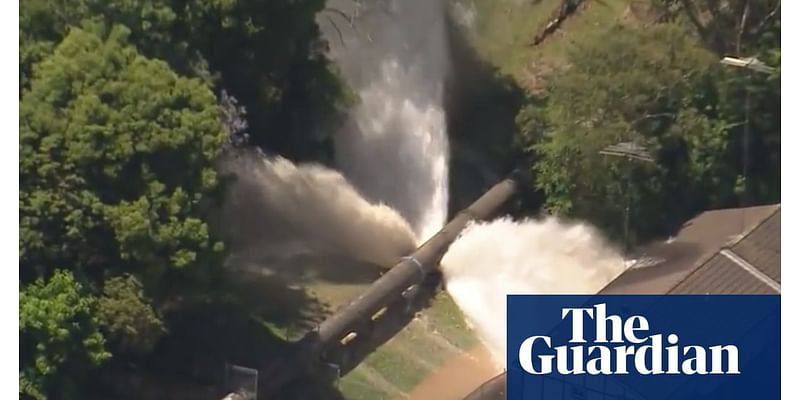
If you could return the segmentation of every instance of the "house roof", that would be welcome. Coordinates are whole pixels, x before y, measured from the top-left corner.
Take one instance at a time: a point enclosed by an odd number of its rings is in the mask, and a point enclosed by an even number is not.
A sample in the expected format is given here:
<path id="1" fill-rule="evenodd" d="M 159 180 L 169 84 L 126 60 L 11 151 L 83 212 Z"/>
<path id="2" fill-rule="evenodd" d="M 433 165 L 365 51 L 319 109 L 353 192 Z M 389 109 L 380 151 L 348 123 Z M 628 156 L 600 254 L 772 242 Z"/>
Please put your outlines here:
<path id="1" fill-rule="evenodd" d="M 683 294 L 728 293 L 733 294 L 780 293 L 780 205 L 774 205 L 706 211 L 684 224 L 681 230 L 670 240 L 656 242 L 643 248 L 636 257 L 649 262 L 642 262 L 643 267 L 632 266 L 601 290 L 600 294 L 655 294 L 678 293 Z"/>

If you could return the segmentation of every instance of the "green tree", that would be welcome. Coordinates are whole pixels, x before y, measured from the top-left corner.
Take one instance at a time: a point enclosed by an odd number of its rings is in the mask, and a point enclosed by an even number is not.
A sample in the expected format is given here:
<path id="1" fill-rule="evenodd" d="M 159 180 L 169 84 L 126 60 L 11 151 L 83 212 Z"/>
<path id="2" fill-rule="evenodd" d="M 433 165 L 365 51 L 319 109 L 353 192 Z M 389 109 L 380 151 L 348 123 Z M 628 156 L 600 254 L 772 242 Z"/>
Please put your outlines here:
<path id="1" fill-rule="evenodd" d="M 652 4 L 663 15 L 663 19 L 680 23 L 709 49 L 719 56 L 755 57 L 776 69 L 775 73 L 765 74 L 751 70 L 727 67 L 717 82 L 720 88 L 719 111 L 723 118 L 732 121 L 729 134 L 738 139 L 732 150 L 735 154 L 738 186 L 742 204 L 748 204 L 780 201 L 780 36 L 781 0 L 767 0 L 763 1 L 741 0 L 708 1 L 696 0 L 653 0 Z"/>
<path id="2" fill-rule="evenodd" d="M 200 255 L 211 251 L 215 245 L 203 220 L 203 202 L 215 191 L 216 177 L 212 164 L 225 138 L 214 96 L 200 81 L 178 77 L 164 62 L 144 58 L 126 43 L 127 29 L 116 26 L 105 40 L 90 32 L 74 28 L 53 54 L 35 67 L 30 90 L 24 91 L 20 105 L 20 239 L 21 267 L 36 269 L 39 275 L 56 265 L 78 265 L 95 275 L 98 268 L 127 268 L 157 276 L 169 267 L 184 267 L 201 262 Z"/>
<path id="3" fill-rule="evenodd" d="M 780 22 L 780 0 L 716 0 L 712 1 L 704 0 L 651 0 L 652 5 L 659 13 L 663 20 L 681 23 L 694 33 L 709 49 L 720 55 L 732 55 L 741 56 L 750 55 L 763 48 L 763 38 L 765 34 L 773 29 L 776 23 Z"/>
<path id="4" fill-rule="evenodd" d="M 314 17 L 324 6 L 324 0 L 275 1 L 247 0 L 33 0 L 21 3 L 20 11 L 21 53 L 20 69 L 24 84 L 27 72 L 49 46 L 59 42 L 71 26 L 80 26 L 86 19 L 110 26 L 121 24 L 130 28 L 130 41 L 144 56 L 166 60 L 178 74 L 202 78 L 213 89 L 226 89 L 249 110 L 259 110 L 248 115 L 254 143 L 288 155 L 308 157 L 319 156 L 325 147 L 326 135 L 319 135 L 316 124 L 333 114 L 335 105 L 344 92 L 322 53 L 323 46 Z"/>
<path id="5" fill-rule="evenodd" d="M 94 313 L 96 302 L 95 298 L 85 291 L 69 271 L 58 270 L 47 280 L 40 278 L 30 284 L 20 287 L 19 302 L 20 366 L 19 385 L 20 395 L 36 399 L 44 399 L 50 396 L 61 398 L 76 398 L 79 385 L 89 368 L 99 364 L 111 355 L 104 348 L 104 340 Z"/>
<path id="6" fill-rule="evenodd" d="M 757 72 L 749 69 L 726 66 L 719 83 L 720 89 L 720 113 L 728 120 L 732 121 L 731 133 L 736 139 L 736 169 L 743 184 L 741 196 L 743 204 L 751 204 L 780 202 L 780 123 L 781 119 L 780 62 L 780 18 L 770 25 L 759 39 L 755 52 L 750 54 L 774 69 L 772 73 Z"/>
<path id="7" fill-rule="evenodd" d="M 711 203 L 723 204 L 733 197 L 736 175 L 730 167 L 731 136 L 725 120 L 720 119 L 716 107 L 717 90 L 713 79 L 719 72 L 716 59 L 677 25 L 658 25 L 647 28 L 618 27 L 601 36 L 590 39 L 575 47 L 569 54 L 570 67 L 550 81 L 545 108 L 534 112 L 529 108 L 520 115 L 523 139 L 536 158 L 535 171 L 536 186 L 547 195 L 546 205 L 551 211 L 590 220 L 614 233 L 620 233 L 629 189 L 635 206 L 632 212 L 634 233 L 651 234 Z M 627 188 L 628 165 L 626 160 L 599 155 L 603 148 L 621 142 L 634 142 L 648 149 L 657 163 L 631 163 L 633 187 Z"/>
<path id="8" fill-rule="evenodd" d="M 99 301 L 87 295 L 83 301 L 77 288 L 68 298 L 107 333 L 112 353 L 127 356 L 146 355 L 164 331 L 157 309 L 171 299 L 195 288 L 218 264 L 223 246 L 211 236 L 205 220 L 207 208 L 214 204 L 218 181 L 212 165 L 222 147 L 225 137 L 215 96 L 200 80 L 179 77 L 162 61 L 147 59 L 126 43 L 128 29 L 118 26 L 109 31 L 73 29 L 51 54 L 33 67 L 30 88 L 23 91 L 20 103 L 20 278 L 27 283 L 52 274 L 55 267 L 69 266 L 90 291 L 103 291 Z M 45 344 L 61 338 L 50 328 L 29 336 L 29 342 L 46 357 L 61 358 Z M 22 372 L 31 388 L 43 387 L 35 374 Z M 42 369 L 36 366 L 53 381 L 61 381 L 60 369 Z M 37 303 L 21 300 L 20 306 L 35 310 Z M 81 371 L 70 367 L 70 373 Z"/>
<path id="9" fill-rule="evenodd" d="M 155 346 L 158 340 L 165 332 L 164 325 L 156 312 L 145 297 L 141 283 L 132 274 L 110 278 L 104 282 L 103 294 L 98 300 L 97 313 L 98 319 L 102 325 L 109 333 L 118 356 L 120 354 L 135 356 L 147 355 Z"/>

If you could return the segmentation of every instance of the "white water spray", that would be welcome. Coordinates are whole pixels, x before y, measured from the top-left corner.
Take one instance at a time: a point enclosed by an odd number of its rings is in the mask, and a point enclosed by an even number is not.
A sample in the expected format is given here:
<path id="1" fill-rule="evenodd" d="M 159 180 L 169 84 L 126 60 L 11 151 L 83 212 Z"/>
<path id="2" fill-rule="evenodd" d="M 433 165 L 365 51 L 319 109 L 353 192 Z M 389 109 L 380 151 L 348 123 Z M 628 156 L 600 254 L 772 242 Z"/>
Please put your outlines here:
<path id="1" fill-rule="evenodd" d="M 440 0 L 379 0 L 348 9 L 349 18 L 328 19 L 322 26 L 327 26 L 332 58 L 337 62 L 348 82 L 357 92 L 360 101 L 351 112 L 347 123 L 335 138 L 337 161 L 346 175 L 366 197 L 389 204 L 408 220 L 420 243 L 437 232 L 446 221 L 447 209 L 448 147 L 443 106 L 443 85 L 449 66 L 444 21 L 446 4 Z M 520 223 L 505 219 L 471 225 L 450 248 L 442 263 L 448 290 L 502 366 L 505 355 L 505 293 L 595 293 L 623 270 L 623 261 L 620 255 L 609 247 L 595 230 L 585 225 L 568 225 L 551 218 L 541 221 L 527 220 Z M 328 4 L 341 10 L 354 2 L 331 0 Z"/>
<path id="2" fill-rule="evenodd" d="M 443 0 L 377 0 L 369 10 L 351 9 L 349 19 L 342 19 L 327 36 L 332 43 L 331 54 L 359 98 L 344 127 L 335 135 L 336 161 L 353 186 L 339 173 L 317 166 L 296 166 L 283 159 L 266 160 L 250 157 L 227 162 L 227 169 L 240 175 L 226 206 L 227 224 L 231 226 L 239 254 L 289 257 L 301 253 L 336 254 L 388 266 L 440 229 L 447 217 L 448 165 L 449 153 L 443 107 L 443 85 L 448 69 Z M 452 245 L 442 261 L 446 287 L 501 366 L 505 364 L 505 295 L 511 293 L 595 293 L 623 270 L 623 260 L 594 229 L 582 224 L 569 225 L 552 218 L 540 221 L 503 219 L 470 225 Z M 345 1 L 341 5 L 353 5 L 361 2 Z"/>
<path id="3" fill-rule="evenodd" d="M 467 227 L 458 240 L 451 245 L 441 264 L 445 277 L 447 290 L 464 313 L 473 327 L 492 353 L 499 368 L 505 366 L 506 294 L 595 294 L 625 269 L 623 258 L 605 242 L 596 230 L 584 224 L 566 224 L 552 217 L 542 220 L 525 220 L 517 222 L 504 218 L 485 223 L 474 223 Z"/>
<path id="4" fill-rule="evenodd" d="M 358 93 L 358 102 L 351 112 L 347 122 L 335 137 L 336 161 L 346 176 L 368 199 L 389 204 L 408 220 L 420 242 L 435 234 L 447 221 L 448 151 L 445 115 L 443 108 L 443 85 L 449 66 L 445 27 L 445 4 L 440 0 L 390 0 L 360 3 L 350 10 L 351 21 L 328 20 L 337 33 L 327 35 L 332 44 L 331 57 L 336 61 L 348 83 Z"/>

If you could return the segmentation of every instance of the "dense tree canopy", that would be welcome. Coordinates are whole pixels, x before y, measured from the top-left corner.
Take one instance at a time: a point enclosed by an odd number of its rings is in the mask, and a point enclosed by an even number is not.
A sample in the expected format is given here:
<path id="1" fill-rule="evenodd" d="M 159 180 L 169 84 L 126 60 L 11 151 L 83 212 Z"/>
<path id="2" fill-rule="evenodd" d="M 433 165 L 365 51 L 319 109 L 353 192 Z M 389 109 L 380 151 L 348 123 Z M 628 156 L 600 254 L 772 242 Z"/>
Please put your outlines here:
<path id="1" fill-rule="evenodd" d="M 34 315 L 43 303 L 31 301 L 45 288 L 72 292 L 53 301 L 89 322 L 72 340 L 82 334 L 98 338 L 101 347 L 75 347 L 75 352 L 95 361 L 76 368 L 85 372 L 112 353 L 121 364 L 146 358 L 170 329 L 167 313 L 196 302 L 207 302 L 221 290 L 219 281 L 224 245 L 216 240 L 208 225 L 208 211 L 216 206 L 221 192 L 213 164 L 225 146 L 250 143 L 289 157 L 316 158 L 328 156 L 328 136 L 318 129 L 334 114 L 342 89 L 325 58 L 314 15 L 325 5 L 323 0 L 275 1 L 245 0 L 33 0 L 20 3 L 20 293 L 20 306 Z M 78 389 L 80 378 L 60 367 L 58 349 L 43 344 L 60 342 L 55 329 L 40 330 L 30 323 L 21 324 L 20 333 L 38 352 L 22 359 L 20 381 L 27 396 L 45 397 L 71 384 Z M 44 371 L 36 359 L 52 359 Z M 72 323 L 67 313 L 60 325 Z"/>
<path id="2" fill-rule="evenodd" d="M 178 77 L 164 62 L 146 59 L 125 43 L 127 29 L 116 26 L 105 39 L 86 31 L 74 28 L 52 55 L 35 67 L 30 89 L 24 92 L 20 104 L 21 263 L 41 274 L 57 265 L 73 265 L 88 270 L 100 266 L 145 268 L 154 271 L 169 267 L 183 267 L 198 262 L 198 255 L 214 247 L 200 213 L 202 200 L 214 190 L 217 176 L 210 165 L 220 150 L 224 136 L 214 95 L 199 81 Z"/>
<path id="3" fill-rule="evenodd" d="M 149 283 L 151 297 L 169 297 L 172 281 L 165 279 L 170 269 L 197 269 L 201 263 L 218 261 L 213 255 L 223 247 L 210 236 L 203 209 L 212 200 L 217 183 L 212 164 L 225 138 L 214 94 L 198 80 L 179 77 L 162 61 L 147 59 L 126 43 L 128 29 L 118 26 L 106 33 L 73 28 L 52 54 L 34 66 L 29 89 L 24 90 L 20 103 L 20 273 L 23 283 L 51 276 L 57 268 L 68 268 L 94 286 L 105 287 L 96 318 L 122 350 L 150 348 L 161 331 L 157 314 L 132 280 L 112 277 L 121 272 L 134 273 Z M 55 275 L 46 290 L 73 290 L 67 295 L 53 298 L 64 307 L 73 307 L 86 318 L 94 313 L 96 300 L 81 299 L 71 275 Z M 42 283 L 22 287 L 31 295 L 20 299 L 35 306 L 31 299 L 43 291 Z M 44 335 L 30 330 L 32 325 L 22 324 L 21 335 Z"/>
<path id="4" fill-rule="evenodd" d="M 79 26 L 88 20 L 111 26 L 120 24 L 130 28 L 130 41 L 144 56 L 165 60 L 179 74 L 200 77 L 217 92 L 224 87 L 250 111 L 248 115 L 254 143 L 281 152 L 300 157 L 318 156 L 324 153 L 327 134 L 321 134 L 318 128 L 334 110 L 334 106 L 343 89 L 322 55 L 323 44 L 319 39 L 314 16 L 324 5 L 324 0 L 276 1 L 246 0 L 112 0 L 32 0 L 20 6 L 20 67 L 23 86 L 27 84 L 31 65 L 64 37 L 70 26 Z"/>
<path id="5" fill-rule="evenodd" d="M 570 67 L 550 80 L 545 108 L 525 110 L 520 116 L 523 136 L 535 158 L 536 185 L 546 194 L 546 207 L 554 212 L 587 219 L 613 232 L 621 233 L 629 194 L 632 205 L 632 225 L 639 234 L 656 234 L 702 209 L 735 204 L 744 184 L 742 165 L 742 119 L 740 98 L 746 88 L 734 74 L 743 71 L 724 71 L 716 57 L 678 25 L 658 24 L 650 27 L 617 27 L 606 34 L 583 42 L 570 52 Z M 751 118 L 749 129 L 754 133 L 758 128 L 758 151 L 749 150 L 760 162 L 758 176 L 752 171 L 745 176 L 769 186 L 762 178 L 774 176 L 778 166 L 768 160 L 779 155 L 779 141 L 770 143 L 778 132 L 775 126 L 760 126 Z M 653 163 L 599 154 L 608 146 L 627 142 L 645 147 L 654 159 Z M 761 109 L 770 106 L 766 98 L 776 99 L 770 87 L 760 87 Z M 775 187 L 759 189 L 759 201 L 775 200 Z M 762 82 L 771 78 L 753 77 Z M 770 117 L 761 119 L 766 125 Z"/>
<path id="6" fill-rule="evenodd" d="M 661 16 L 663 20 L 682 22 L 686 27 L 695 32 L 698 38 L 703 43 L 711 50 L 721 55 L 749 55 L 761 51 L 764 47 L 765 34 L 771 33 L 779 33 L 780 17 L 780 0 L 762 0 L 758 1 L 748 0 L 653 0 L 652 3 Z M 773 37 L 769 40 L 777 41 L 779 47 L 779 38 Z"/>

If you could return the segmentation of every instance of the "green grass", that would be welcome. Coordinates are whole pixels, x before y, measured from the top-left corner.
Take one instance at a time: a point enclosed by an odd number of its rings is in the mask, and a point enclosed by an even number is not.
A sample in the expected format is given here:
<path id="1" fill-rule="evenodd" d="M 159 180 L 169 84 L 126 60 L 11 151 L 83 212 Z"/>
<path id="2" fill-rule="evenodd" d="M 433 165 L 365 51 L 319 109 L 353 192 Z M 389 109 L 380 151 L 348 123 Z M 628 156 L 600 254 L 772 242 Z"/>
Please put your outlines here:
<path id="1" fill-rule="evenodd" d="M 442 365 L 452 353 L 448 349 L 444 348 L 436 341 L 432 339 L 431 332 L 426 331 L 420 324 L 412 324 L 398 334 L 392 341 L 390 345 L 402 351 L 413 352 L 430 364 L 437 366 Z"/>
<path id="2" fill-rule="evenodd" d="M 357 368 L 353 371 L 344 379 L 340 380 L 338 387 L 341 392 L 345 395 L 348 400 L 388 400 L 393 398 L 392 395 L 378 388 L 364 376 L 360 369 Z"/>
<path id="3" fill-rule="evenodd" d="M 567 21 L 561 26 L 560 32 L 536 47 L 531 54 L 533 60 L 538 56 L 550 60 L 563 61 L 569 49 L 583 38 L 592 37 L 606 31 L 621 21 L 626 8 L 632 2 L 629 0 L 587 0 L 588 2 L 576 13 L 569 17 Z"/>
<path id="4" fill-rule="evenodd" d="M 382 349 L 368 356 L 363 363 L 382 374 L 384 378 L 402 391 L 409 392 L 419 383 L 425 378 L 429 371 L 420 365 L 407 352 L 397 348 Z"/>
<path id="5" fill-rule="evenodd" d="M 586 0 L 576 13 L 570 16 L 561 26 L 558 31 L 538 46 L 529 46 L 533 39 L 547 23 L 557 8 L 561 4 L 561 0 L 471 0 L 477 12 L 473 44 L 483 59 L 496 66 L 503 72 L 523 81 L 528 69 L 536 69 L 538 65 L 554 66 L 562 64 L 570 47 L 584 38 L 593 36 L 603 32 L 620 22 L 631 0 Z"/>
<path id="6" fill-rule="evenodd" d="M 382 383 L 372 381 L 365 371 L 368 367 L 370 374 L 378 375 L 379 379 L 403 392 L 409 392 L 424 380 L 431 371 L 445 363 L 449 358 L 457 354 L 453 347 L 467 351 L 479 342 L 468 328 L 459 309 L 446 293 L 439 293 L 429 308 L 423 311 L 423 317 L 427 322 L 414 321 L 407 326 L 392 339 L 366 358 L 364 362 L 346 376 L 341 379 L 338 386 L 342 394 L 348 399 L 374 399 L 395 398 L 386 387 L 381 388 Z M 443 340 L 450 344 L 442 344 Z"/>
<path id="7" fill-rule="evenodd" d="M 469 328 L 461 311 L 452 299 L 447 293 L 440 293 L 434 300 L 433 305 L 423 314 L 429 319 L 431 326 L 450 342 L 457 347 L 466 351 L 476 346 L 479 342 L 475 335 Z"/>
<path id="8" fill-rule="evenodd" d="M 530 60 L 530 48 L 528 44 L 546 23 L 561 0 L 520 1 L 502 0 L 472 0 L 477 12 L 476 27 L 476 34 L 474 38 L 474 43 L 481 57 L 499 67 L 501 72 L 515 76 Z"/>

